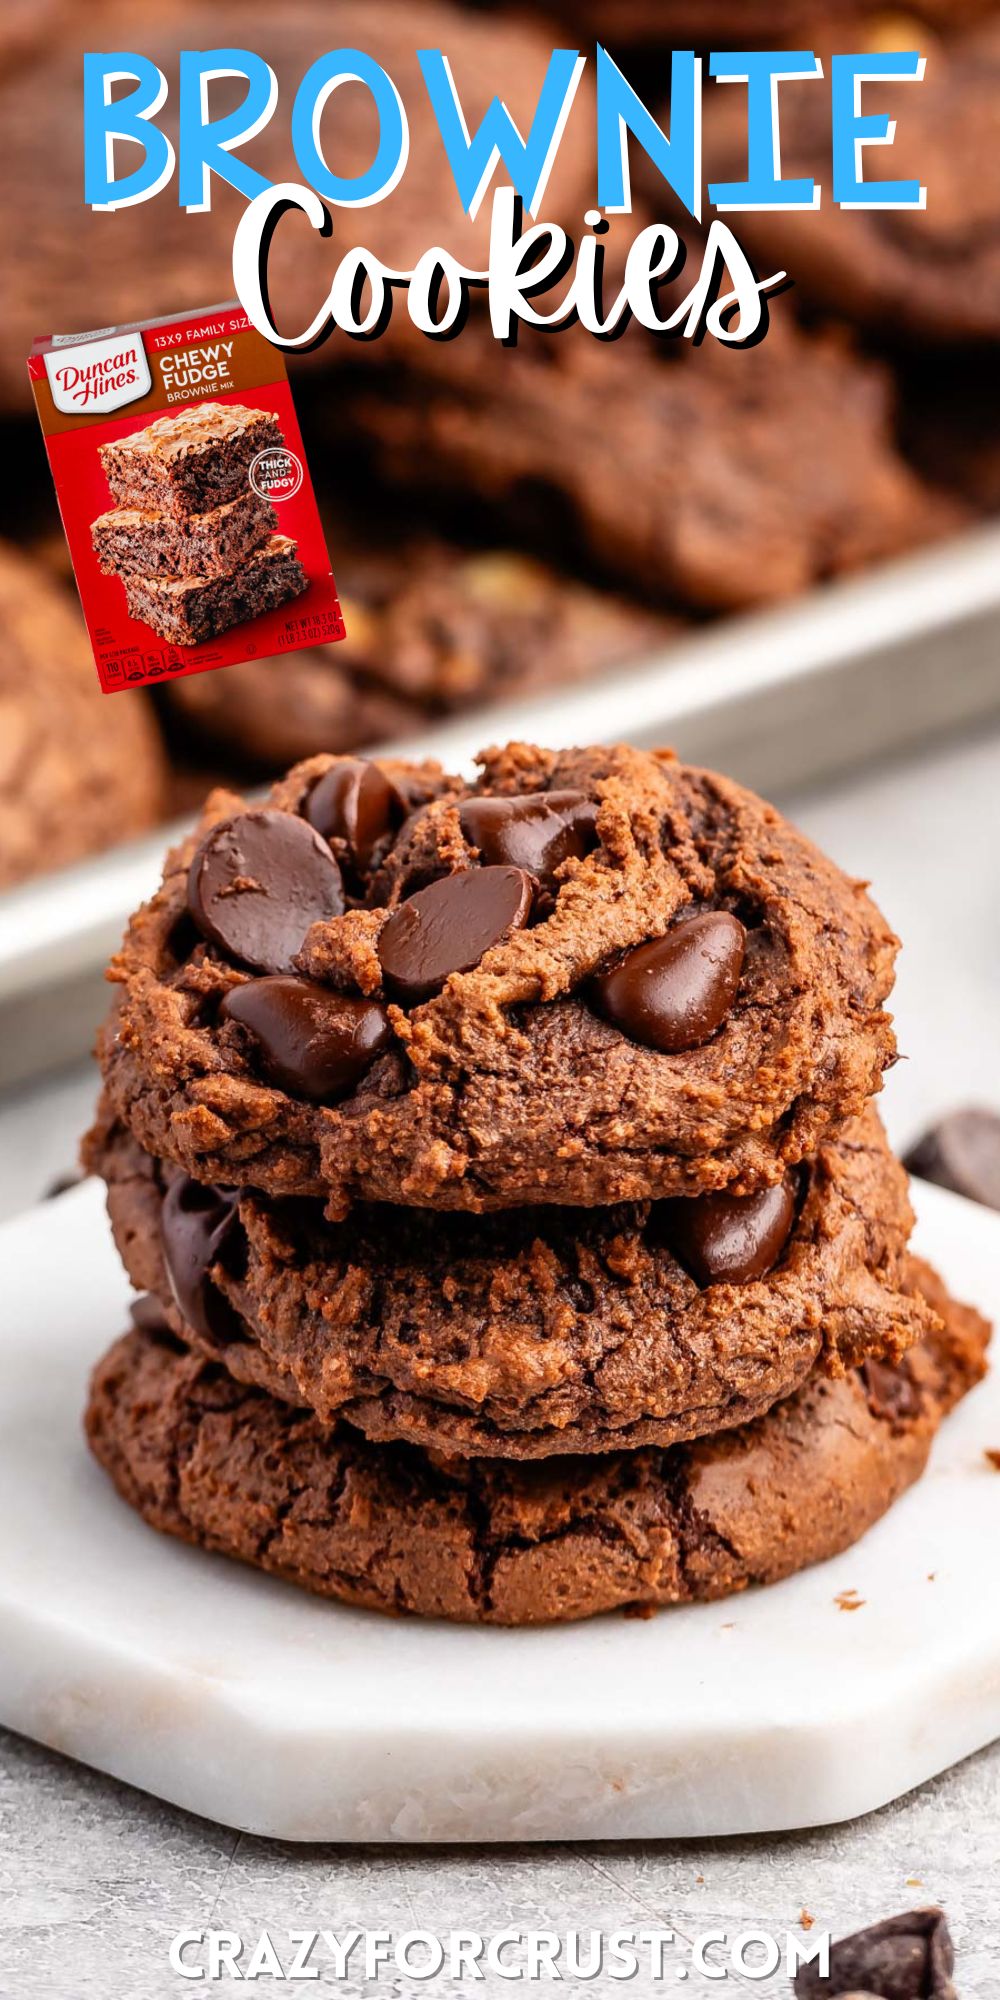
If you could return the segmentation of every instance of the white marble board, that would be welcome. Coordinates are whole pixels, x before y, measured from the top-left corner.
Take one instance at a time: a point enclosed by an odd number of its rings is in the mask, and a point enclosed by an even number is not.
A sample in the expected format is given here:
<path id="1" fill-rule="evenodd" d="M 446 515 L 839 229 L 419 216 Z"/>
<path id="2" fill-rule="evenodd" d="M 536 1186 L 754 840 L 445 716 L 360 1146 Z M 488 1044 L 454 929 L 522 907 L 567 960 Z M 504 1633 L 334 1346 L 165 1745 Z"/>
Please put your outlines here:
<path id="1" fill-rule="evenodd" d="M 772 1590 L 637 1621 L 614 1616 L 572 1628 L 511 1632 L 389 1620 L 308 1598 L 291 1587 L 156 1536 L 120 1502 L 86 1452 L 79 1427 L 89 1365 L 124 1325 L 128 1290 L 110 1245 L 99 1186 L 90 1182 L 0 1228 L 0 1722 L 172 1802 L 244 1830 L 302 1841 L 506 1841 L 706 1836 L 786 1829 L 851 1818 L 889 1801 L 1000 1734 L 1000 1477 L 985 1455 L 1000 1446 L 1000 1370 L 947 1423 L 925 1479 L 855 1550 Z M 960 1293 L 1000 1318 L 1000 1218 L 933 1189 L 918 1188 L 919 1243 Z M 836 1601 L 849 1590 L 865 1601 L 849 1614 Z"/>

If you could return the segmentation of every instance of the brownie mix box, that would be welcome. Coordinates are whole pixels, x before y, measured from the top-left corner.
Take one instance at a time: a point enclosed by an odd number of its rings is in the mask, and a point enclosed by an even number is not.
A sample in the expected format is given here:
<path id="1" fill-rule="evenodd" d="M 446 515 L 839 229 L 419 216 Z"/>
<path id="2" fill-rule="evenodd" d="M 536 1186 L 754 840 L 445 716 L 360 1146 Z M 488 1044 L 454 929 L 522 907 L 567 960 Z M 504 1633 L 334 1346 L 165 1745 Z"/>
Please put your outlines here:
<path id="1" fill-rule="evenodd" d="M 340 607 L 284 363 L 239 307 L 227 305 L 184 316 L 35 340 L 28 366 L 101 685 L 105 692 L 331 642 L 345 636 Z"/>

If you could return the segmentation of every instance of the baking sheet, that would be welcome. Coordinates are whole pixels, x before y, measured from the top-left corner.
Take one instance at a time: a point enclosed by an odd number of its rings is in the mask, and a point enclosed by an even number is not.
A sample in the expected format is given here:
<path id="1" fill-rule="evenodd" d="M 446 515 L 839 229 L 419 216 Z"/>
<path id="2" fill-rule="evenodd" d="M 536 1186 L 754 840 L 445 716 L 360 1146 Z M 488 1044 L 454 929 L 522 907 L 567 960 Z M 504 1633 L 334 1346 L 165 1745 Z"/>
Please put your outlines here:
<path id="1" fill-rule="evenodd" d="M 777 608 L 720 623 L 660 654 L 577 687 L 494 710 L 478 710 L 388 748 L 464 766 L 484 742 L 520 737 L 554 745 L 619 738 L 643 745 L 671 743 L 688 759 L 720 767 L 767 794 L 780 794 L 870 759 L 907 749 L 1000 712 L 1000 526 L 991 526 Z M 101 973 L 132 909 L 155 888 L 171 828 L 0 896 L 0 1087 L 83 1055 L 107 1001 Z"/>

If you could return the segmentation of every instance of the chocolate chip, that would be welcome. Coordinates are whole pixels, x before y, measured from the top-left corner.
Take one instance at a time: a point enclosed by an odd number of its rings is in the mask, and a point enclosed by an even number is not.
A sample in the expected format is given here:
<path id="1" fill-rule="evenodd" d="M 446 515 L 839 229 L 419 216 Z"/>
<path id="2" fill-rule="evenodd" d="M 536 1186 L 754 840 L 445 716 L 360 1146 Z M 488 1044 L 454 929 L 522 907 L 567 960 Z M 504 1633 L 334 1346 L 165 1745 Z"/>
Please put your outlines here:
<path id="1" fill-rule="evenodd" d="M 1000 1114 L 984 1108 L 970 1107 L 945 1115 L 903 1158 L 909 1172 L 1000 1211 Z"/>
<path id="2" fill-rule="evenodd" d="M 161 1214 L 161 1240 L 171 1291 L 179 1312 L 188 1325 L 206 1338 L 229 1339 L 238 1328 L 238 1317 L 207 1275 L 219 1257 L 236 1218 L 239 1193 L 198 1182 L 181 1174 L 171 1182 L 164 1197 Z"/>
<path id="3" fill-rule="evenodd" d="M 486 796 L 469 799 L 460 807 L 460 821 L 464 838 L 478 850 L 485 865 L 514 865 L 545 881 L 565 859 L 582 857 L 596 842 L 597 804 L 583 793 L 567 790 L 503 797 Z"/>
<path id="4" fill-rule="evenodd" d="M 219 1011 L 222 1017 L 241 1023 L 255 1039 L 267 1077 L 282 1088 L 313 1101 L 330 1102 L 350 1095 L 392 1036 L 387 1013 L 377 1001 L 344 995 L 302 978 L 276 976 L 253 981 L 229 991 Z"/>
<path id="5" fill-rule="evenodd" d="M 784 1247 L 794 1221 L 796 1204 L 794 1185 L 790 1179 L 742 1198 L 723 1192 L 692 1198 L 678 1198 L 659 1204 L 657 1223 L 674 1255 L 700 1286 L 720 1283 L 743 1284 L 763 1277 L 776 1263 Z"/>
<path id="6" fill-rule="evenodd" d="M 138 1295 L 131 1303 L 129 1310 L 133 1327 L 138 1331 L 159 1334 L 170 1332 L 162 1306 L 153 1294 L 147 1293 Z"/>
<path id="7" fill-rule="evenodd" d="M 714 911 L 684 920 L 663 936 L 631 949 L 620 962 L 591 979 L 589 990 L 595 1009 L 633 1040 L 667 1053 L 680 1053 L 707 1040 L 727 1015 L 737 992 L 744 959 L 746 933 L 740 921 L 726 911 Z"/>
<path id="8" fill-rule="evenodd" d="M 262 971 L 279 972 L 289 970 L 310 926 L 318 920 L 343 914 L 345 906 L 342 881 L 336 858 L 318 832 L 298 816 L 269 808 L 240 814 L 217 825 L 202 842 L 190 865 L 187 893 L 188 909 L 200 932 L 237 960 Z"/>
<path id="9" fill-rule="evenodd" d="M 919 1415 L 922 1408 L 922 1398 L 905 1361 L 893 1366 L 883 1361 L 869 1357 L 862 1365 L 859 1371 L 870 1408 L 876 1417 L 895 1426 L 905 1425 Z"/>
<path id="10" fill-rule="evenodd" d="M 471 970 L 508 931 L 525 926 L 531 913 L 533 895 L 531 879 L 522 869 L 506 866 L 488 866 L 451 874 L 414 893 L 386 922 L 378 940 L 378 953 L 387 982 L 395 997 L 412 1005 L 436 993 L 451 973 Z"/>
<path id="11" fill-rule="evenodd" d="M 954 1951 L 943 1911 L 931 1907 L 882 1921 L 832 1945 L 828 1975 L 821 1975 L 814 1964 L 800 1967 L 793 1984 L 797 2000 L 847 2000 L 847 1995 L 870 1994 L 877 2000 L 956 2000 L 951 1974 L 954 1968 Z"/>
<path id="12" fill-rule="evenodd" d="M 375 763 L 362 759 L 343 759 L 329 769 L 312 788 L 303 807 L 305 818 L 328 841 L 343 840 L 350 859 L 360 872 L 366 870 L 379 843 L 399 822 L 403 815 L 403 803 L 394 787 Z"/>

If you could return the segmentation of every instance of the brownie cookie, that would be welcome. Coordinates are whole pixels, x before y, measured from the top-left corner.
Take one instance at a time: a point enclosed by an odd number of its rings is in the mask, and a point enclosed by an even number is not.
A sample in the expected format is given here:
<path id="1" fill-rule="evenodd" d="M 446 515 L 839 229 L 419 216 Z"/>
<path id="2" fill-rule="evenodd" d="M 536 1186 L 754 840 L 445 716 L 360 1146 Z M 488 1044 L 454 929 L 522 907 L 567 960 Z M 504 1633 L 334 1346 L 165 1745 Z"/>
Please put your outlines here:
<path id="1" fill-rule="evenodd" d="M 473 494 L 508 525 L 519 522 L 547 548 L 555 538 L 599 571 L 649 596 L 713 612 L 778 599 L 947 531 L 963 515 L 959 502 L 935 492 L 906 465 L 895 446 L 891 382 L 886 370 L 833 333 L 800 331 L 788 312 L 775 312 L 767 338 L 753 349 L 723 349 L 711 338 L 695 349 L 680 340 L 659 345 L 637 334 L 626 355 L 576 331 L 527 338 L 514 349 L 496 348 L 488 329 L 470 321 L 459 340 L 439 351 L 432 342 L 397 381 L 371 377 L 358 390 L 353 410 L 378 475 L 415 493 Z"/>
<path id="2" fill-rule="evenodd" d="M 835 1381 L 817 1373 L 799 1392 L 750 1425 L 688 1445 L 520 1465 L 427 1455 L 408 1445 L 373 1445 L 345 1426 L 326 1432 L 314 1416 L 236 1382 L 220 1367 L 189 1352 L 168 1331 L 133 1331 L 115 1345 L 94 1371 L 86 1423 L 91 1448 L 129 1504 L 161 1531 L 257 1565 L 316 1592 L 368 1608 L 510 1625 L 569 1620 L 624 1606 L 650 1607 L 718 1597 L 784 1577 L 852 1545 L 921 1474 L 940 1418 L 982 1375 L 988 1327 L 973 1309 L 954 1304 L 928 1268 L 914 1264 L 912 1278 L 944 1323 L 894 1368 L 876 1362 Z"/>
<path id="3" fill-rule="evenodd" d="M 320 757 L 295 768 L 261 808 L 215 793 L 193 835 L 168 858 L 162 888 L 136 916 L 109 973 L 121 993 L 99 1049 L 112 1105 L 145 1149 L 205 1181 L 325 1198 L 334 1219 L 355 1199 L 482 1211 L 536 1202 L 588 1205 L 775 1184 L 874 1092 L 894 1047 L 885 1002 L 897 942 L 866 894 L 765 803 L 723 778 L 625 747 L 554 753 L 514 744 L 485 754 L 474 786 L 428 773 Z M 439 794 L 403 820 L 398 785 Z"/>
<path id="4" fill-rule="evenodd" d="M 903 1172 L 893 1159 L 871 1108 L 821 1147 L 817 1160 L 787 1183 L 747 1197 L 714 1196 L 621 1208 L 519 1210 L 486 1217 L 444 1216 L 431 1234 L 420 1211 L 358 1207 L 345 1224 L 324 1224 L 319 1206 L 209 1188 L 151 1160 L 119 1125 L 98 1126 L 85 1147 L 87 1165 L 105 1177 L 115 1242 L 134 1286 L 154 1294 L 172 1329 L 241 1379 L 311 1408 L 325 1424 L 343 1416 L 372 1439 L 400 1438 L 467 1456 L 533 1457 L 653 1443 L 663 1445 L 744 1422 L 794 1391 L 817 1362 L 837 1374 L 873 1355 L 897 1357 L 928 1328 L 926 1309 L 902 1289 L 901 1264 L 912 1220 Z"/>
<path id="5" fill-rule="evenodd" d="M 1000 153 L 1000 20 L 995 18 L 961 36 L 941 41 L 918 37 L 928 65 L 919 86 L 869 85 L 865 108 L 887 109 L 897 122 L 892 149 L 867 149 L 865 178 L 915 179 L 928 188 L 926 209 L 840 210 L 825 197 L 819 209 L 803 213 L 749 212 L 740 216 L 740 235 L 769 268 L 787 268 L 804 298 L 900 342 L 995 342 L 1000 336 L 1000 185 L 996 174 L 983 168 Z M 781 88 L 782 175 L 822 177 L 830 146 L 829 91 L 812 83 L 789 82 Z M 743 178 L 745 171 L 745 108 L 726 89 L 708 102 L 705 124 L 705 171 L 712 180 Z M 860 50 L 901 47 L 898 25 L 875 14 L 852 44 Z M 836 33 L 826 39 L 836 49 Z"/>
<path id="6" fill-rule="evenodd" d="M 113 697 L 103 696 L 77 607 L 41 564 L 0 543 L 0 888 L 55 868 L 137 833 L 162 818 L 166 779 L 164 757 L 152 712 L 143 693 L 134 689 Z"/>
<path id="7" fill-rule="evenodd" d="M 414 735 L 429 719 L 419 706 L 396 696 L 369 677 L 355 674 L 343 656 L 354 636 L 350 605 L 339 595 L 348 638 L 333 645 L 304 649 L 283 655 L 240 662 L 222 672 L 188 676 L 165 685 L 162 695 L 168 704 L 171 735 L 198 761 L 207 753 L 225 773 L 222 783 L 232 782 L 235 773 L 250 779 L 273 778 L 277 773 L 321 748 L 341 754 Z M 200 809 L 208 787 L 203 783 L 193 809 Z"/>
<path id="8" fill-rule="evenodd" d="M 269 773 L 320 751 L 343 751 L 414 732 L 435 718 L 467 707 L 498 703 L 578 680 L 663 645 L 683 629 L 681 620 L 659 616 L 560 574 L 523 554 L 505 549 L 467 550 L 439 539 L 411 537 L 376 560 L 360 553 L 334 521 L 329 532 L 347 637 L 336 645 L 269 660 L 250 660 L 218 674 L 182 678 L 168 689 L 170 704 L 199 735 L 225 747 L 243 764 Z"/>

